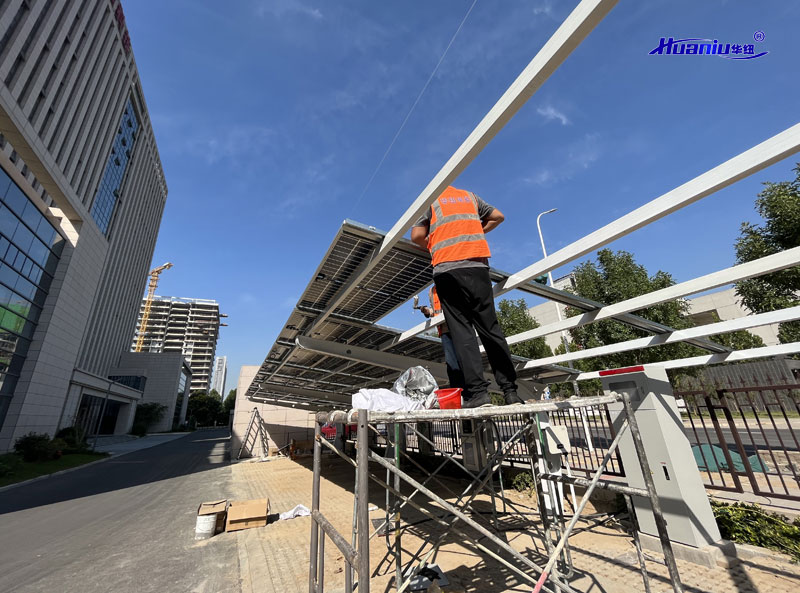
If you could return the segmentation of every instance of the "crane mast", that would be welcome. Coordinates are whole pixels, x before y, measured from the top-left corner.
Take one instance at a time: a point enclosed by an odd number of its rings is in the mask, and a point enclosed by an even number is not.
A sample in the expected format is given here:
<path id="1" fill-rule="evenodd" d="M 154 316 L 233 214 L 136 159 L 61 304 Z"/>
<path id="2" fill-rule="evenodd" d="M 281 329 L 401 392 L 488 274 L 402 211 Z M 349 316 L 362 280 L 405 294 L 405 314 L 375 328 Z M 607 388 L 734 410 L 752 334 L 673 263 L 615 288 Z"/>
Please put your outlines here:
<path id="1" fill-rule="evenodd" d="M 154 295 L 158 284 L 159 276 L 162 272 L 172 267 L 172 263 L 167 262 L 161 266 L 155 268 L 148 273 L 150 277 L 147 294 L 141 320 L 139 326 L 139 330 L 135 347 L 133 352 L 141 352 L 143 347 L 148 322 Z"/>

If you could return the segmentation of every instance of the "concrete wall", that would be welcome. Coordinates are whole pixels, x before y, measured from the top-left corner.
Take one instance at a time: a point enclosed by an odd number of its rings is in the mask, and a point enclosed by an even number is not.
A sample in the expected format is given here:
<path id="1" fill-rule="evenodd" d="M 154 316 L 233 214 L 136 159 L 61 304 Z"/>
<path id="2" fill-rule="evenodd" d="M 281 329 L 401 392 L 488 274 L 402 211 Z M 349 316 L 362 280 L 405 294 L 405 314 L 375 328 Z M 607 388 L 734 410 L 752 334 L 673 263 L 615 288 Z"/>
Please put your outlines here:
<path id="1" fill-rule="evenodd" d="M 312 438 L 314 430 L 314 414 L 310 412 L 293 408 L 253 402 L 245 398 L 245 394 L 260 367 L 256 365 L 241 367 L 237 388 L 235 409 L 232 434 L 232 446 L 231 450 L 234 457 L 238 454 L 252 415 L 253 408 L 257 408 L 262 418 L 264 429 L 267 435 L 269 452 L 271 454 L 288 444 L 290 439 L 305 440 Z M 252 456 L 263 455 L 258 441 Z M 242 456 L 250 456 L 246 450 Z"/>
<path id="2" fill-rule="evenodd" d="M 181 353 L 137 353 L 127 352 L 120 357 L 120 365 L 111 370 L 111 375 L 134 376 L 142 376 L 147 378 L 142 398 L 140 403 L 155 402 L 166 406 L 166 410 L 161 420 L 148 428 L 149 432 L 162 432 L 171 430 L 178 393 L 181 370 L 185 368 L 189 372 L 188 367 Z M 186 381 L 182 409 L 185 416 L 186 405 L 188 401 L 190 381 Z"/>

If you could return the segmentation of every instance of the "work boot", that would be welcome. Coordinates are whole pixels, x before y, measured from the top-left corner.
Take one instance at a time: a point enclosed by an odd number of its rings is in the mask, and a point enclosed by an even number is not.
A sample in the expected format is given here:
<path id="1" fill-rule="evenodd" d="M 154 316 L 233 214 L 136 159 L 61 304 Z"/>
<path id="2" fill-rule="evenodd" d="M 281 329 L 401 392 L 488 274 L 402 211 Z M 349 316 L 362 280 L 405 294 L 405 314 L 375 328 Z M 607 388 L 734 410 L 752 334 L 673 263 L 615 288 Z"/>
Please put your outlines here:
<path id="1" fill-rule="evenodd" d="M 523 404 L 525 403 L 515 390 L 513 391 L 509 391 L 504 394 L 504 398 L 506 405 Z"/>
<path id="2" fill-rule="evenodd" d="M 491 397 L 485 392 L 464 400 L 461 407 L 467 409 L 476 408 L 490 406 L 492 405 Z"/>

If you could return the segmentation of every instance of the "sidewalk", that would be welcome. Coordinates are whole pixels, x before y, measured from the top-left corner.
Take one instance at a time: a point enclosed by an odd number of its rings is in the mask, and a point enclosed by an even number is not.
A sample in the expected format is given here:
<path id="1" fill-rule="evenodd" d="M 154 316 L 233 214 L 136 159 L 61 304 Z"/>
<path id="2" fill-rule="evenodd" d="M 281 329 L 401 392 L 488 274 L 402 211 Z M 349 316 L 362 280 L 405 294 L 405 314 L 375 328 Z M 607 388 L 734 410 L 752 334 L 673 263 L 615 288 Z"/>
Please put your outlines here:
<path id="1" fill-rule="evenodd" d="M 263 528 L 246 530 L 237 534 L 243 593 L 306 593 L 308 586 L 310 517 L 272 523 Z M 637 593 L 644 590 L 631 538 L 615 526 L 601 527 L 582 521 L 570 541 L 576 574 L 570 584 L 578 591 L 596 593 Z M 794 593 L 800 589 L 800 567 L 774 558 L 744 561 L 732 569 L 705 567 L 679 561 L 679 567 L 685 590 L 694 593 Z M 298 460 L 276 459 L 268 462 L 232 465 L 232 492 L 238 498 L 270 497 L 271 513 L 280 513 L 300 504 L 311 506 L 311 459 Z M 469 542 L 450 534 L 436 559 L 452 583 L 443 589 L 444 593 L 529 593 L 532 587 L 502 565 L 486 557 Z M 352 521 L 352 469 L 339 460 L 326 457 L 322 467 L 321 511 L 348 540 Z M 546 562 L 542 542 L 536 536 L 536 523 L 523 525 L 519 517 L 506 517 L 508 542 L 540 565 Z M 373 538 L 370 549 L 372 571 L 381 568 L 371 580 L 372 590 L 382 592 L 392 590 L 394 567 L 380 561 L 387 555 L 383 538 Z M 343 592 L 343 562 L 337 548 L 328 541 L 325 562 L 325 591 Z M 654 593 L 671 591 L 663 558 L 648 552 L 648 568 Z M 430 521 L 410 527 L 403 534 L 403 551 L 414 552 L 427 534 L 439 532 Z M 382 507 L 384 494 L 376 485 L 370 484 L 371 503 Z M 531 508 L 532 499 L 511 491 L 508 495 L 518 506 Z M 423 515 L 409 511 L 403 518 L 413 523 Z M 382 510 L 371 514 L 373 518 L 383 517 Z M 461 482 L 447 480 L 453 488 Z"/>

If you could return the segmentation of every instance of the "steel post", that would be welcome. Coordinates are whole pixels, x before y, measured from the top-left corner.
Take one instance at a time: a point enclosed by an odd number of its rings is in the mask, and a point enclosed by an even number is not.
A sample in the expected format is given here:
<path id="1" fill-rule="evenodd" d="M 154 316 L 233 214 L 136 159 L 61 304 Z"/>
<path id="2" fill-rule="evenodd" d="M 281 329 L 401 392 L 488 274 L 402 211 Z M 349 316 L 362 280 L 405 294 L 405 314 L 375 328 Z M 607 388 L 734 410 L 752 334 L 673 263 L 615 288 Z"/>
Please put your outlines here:
<path id="1" fill-rule="evenodd" d="M 358 547 L 358 593 L 370 593 L 370 562 L 369 539 L 369 471 L 368 467 L 369 459 L 368 426 L 369 412 L 363 409 L 358 411 L 357 455 L 358 477 L 357 481 Z"/>
<path id="2" fill-rule="evenodd" d="M 666 525 L 650 469 L 646 453 L 633 408 L 628 394 L 622 393 L 622 399 L 627 419 L 629 424 L 634 445 L 641 468 L 646 488 L 648 492 L 656 525 L 661 542 L 666 564 L 671 578 L 671 582 L 674 593 L 683 593 L 680 577 L 668 534 Z"/>
<path id="3" fill-rule="evenodd" d="M 321 460 L 321 428 L 319 423 L 315 422 L 314 450 L 313 463 L 312 494 L 312 512 L 316 511 L 319 512 L 320 488 Z M 311 527 L 310 559 L 309 572 L 309 593 L 316 593 L 319 527 L 316 521 L 311 520 Z"/>

